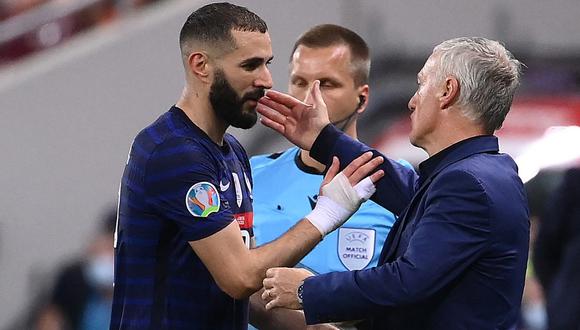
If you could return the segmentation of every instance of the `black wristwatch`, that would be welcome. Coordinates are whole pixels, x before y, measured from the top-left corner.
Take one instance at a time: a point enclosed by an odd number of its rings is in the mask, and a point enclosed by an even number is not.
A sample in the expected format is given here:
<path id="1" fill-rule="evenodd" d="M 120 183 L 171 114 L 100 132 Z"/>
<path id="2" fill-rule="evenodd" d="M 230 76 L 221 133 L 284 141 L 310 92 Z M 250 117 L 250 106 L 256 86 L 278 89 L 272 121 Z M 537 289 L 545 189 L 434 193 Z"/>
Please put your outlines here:
<path id="1" fill-rule="evenodd" d="M 297 289 L 297 298 L 298 302 L 302 308 L 303 304 L 303 295 L 304 281 L 302 281 Z"/>

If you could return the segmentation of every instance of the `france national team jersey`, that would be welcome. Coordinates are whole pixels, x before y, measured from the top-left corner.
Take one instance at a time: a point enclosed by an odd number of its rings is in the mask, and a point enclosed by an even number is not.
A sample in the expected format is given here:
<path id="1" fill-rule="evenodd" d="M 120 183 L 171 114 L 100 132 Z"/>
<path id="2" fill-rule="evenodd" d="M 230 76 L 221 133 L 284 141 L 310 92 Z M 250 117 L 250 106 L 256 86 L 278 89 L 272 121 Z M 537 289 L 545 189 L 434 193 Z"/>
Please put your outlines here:
<path id="1" fill-rule="evenodd" d="M 313 209 L 323 176 L 301 162 L 298 148 L 294 147 L 282 153 L 268 156 L 257 156 L 250 159 L 254 180 L 254 230 L 257 244 L 261 245 L 273 240 L 281 235 Z M 344 225 L 324 238 L 298 265 L 318 273 L 325 273 L 336 271 L 358 270 L 375 266 L 388 233 L 395 219 L 393 214 L 371 201 L 366 201 L 360 208 Z"/>
<path id="2" fill-rule="evenodd" d="M 250 167 L 245 151 L 233 136 L 225 134 L 223 147 L 215 144 L 203 131 L 193 124 L 181 109 L 174 107 L 141 132 L 134 140 L 122 180 L 120 192 L 119 218 L 115 243 L 115 282 L 111 329 L 245 329 L 248 321 L 248 300 L 235 300 L 221 290 L 188 242 L 205 238 L 219 231 L 236 219 L 242 230 L 243 239 L 249 244 L 252 233 L 252 204 Z"/>

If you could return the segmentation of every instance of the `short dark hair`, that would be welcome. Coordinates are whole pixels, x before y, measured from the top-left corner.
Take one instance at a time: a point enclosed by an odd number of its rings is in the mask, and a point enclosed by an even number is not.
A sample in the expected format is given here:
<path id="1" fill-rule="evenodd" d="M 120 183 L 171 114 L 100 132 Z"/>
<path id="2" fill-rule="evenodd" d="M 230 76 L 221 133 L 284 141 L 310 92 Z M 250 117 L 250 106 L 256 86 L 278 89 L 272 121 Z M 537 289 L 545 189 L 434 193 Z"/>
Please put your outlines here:
<path id="1" fill-rule="evenodd" d="M 341 26 L 332 24 L 321 24 L 313 27 L 300 36 L 295 43 L 291 53 L 290 62 L 297 49 L 300 45 L 311 48 L 321 48 L 339 45 L 345 45 L 350 49 L 353 78 L 356 86 L 360 86 L 368 83 L 370 70 L 370 50 L 363 38 L 353 31 Z"/>
<path id="2" fill-rule="evenodd" d="M 179 39 L 182 56 L 189 56 L 187 47 L 188 43 L 194 42 L 199 42 L 208 45 L 218 51 L 219 54 L 224 54 L 233 50 L 236 46 L 231 31 L 234 30 L 267 33 L 267 25 L 260 17 L 246 8 L 228 3 L 224 2 L 222 3 L 214 3 L 203 6 L 195 11 L 188 17 L 181 30 Z"/>

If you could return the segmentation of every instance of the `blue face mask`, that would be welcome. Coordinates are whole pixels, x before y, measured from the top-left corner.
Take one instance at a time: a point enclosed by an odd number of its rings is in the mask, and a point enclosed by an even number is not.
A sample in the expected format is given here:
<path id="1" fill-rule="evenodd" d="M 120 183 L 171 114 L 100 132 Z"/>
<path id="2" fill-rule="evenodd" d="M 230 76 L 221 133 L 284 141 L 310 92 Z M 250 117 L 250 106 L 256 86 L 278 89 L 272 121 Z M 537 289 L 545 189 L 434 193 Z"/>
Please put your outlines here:
<path id="1" fill-rule="evenodd" d="M 96 288 L 105 289 L 112 288 L 114 279 L 114 262 L 112 257 L 104 255 L 101 255 L 90 258 L 85 268 L 85 274 L 90 285 Z"/>

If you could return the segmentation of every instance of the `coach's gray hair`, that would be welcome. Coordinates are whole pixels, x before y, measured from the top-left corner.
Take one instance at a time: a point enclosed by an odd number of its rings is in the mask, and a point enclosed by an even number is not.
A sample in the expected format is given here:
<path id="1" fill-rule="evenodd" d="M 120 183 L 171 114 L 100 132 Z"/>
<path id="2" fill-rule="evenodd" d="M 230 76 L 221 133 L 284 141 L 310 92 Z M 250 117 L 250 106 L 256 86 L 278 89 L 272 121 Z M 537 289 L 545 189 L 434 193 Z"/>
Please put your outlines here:
<path id="1" fill-rule="evenodd" d="M 503 46 L 499 42 L 483 38 L 471 38 L 463 37 L 445 41 L 435 47 L 433 51 L 433 55 L 439 55 L 440 64 L 438 67 L 437 78 L 442 79 L 449 75 L 454 76 L 459 82 L 459 95 L 456 103 L 463 107 L 465 116 L 483 125 L 487 133 L 491 134 L 502 126 L 503 121 L 510 109 L 515 91 L 519 84 L 522 64 Z"/>

